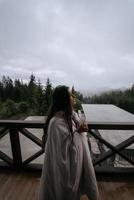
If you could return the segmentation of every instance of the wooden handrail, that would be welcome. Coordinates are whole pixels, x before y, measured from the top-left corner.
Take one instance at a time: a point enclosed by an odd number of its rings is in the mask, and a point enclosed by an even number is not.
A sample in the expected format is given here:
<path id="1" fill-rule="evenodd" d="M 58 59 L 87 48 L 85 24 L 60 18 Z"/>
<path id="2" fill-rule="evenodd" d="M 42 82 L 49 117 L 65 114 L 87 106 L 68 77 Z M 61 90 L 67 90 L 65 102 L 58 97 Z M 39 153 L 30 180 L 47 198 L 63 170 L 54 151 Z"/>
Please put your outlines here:
<path id="1" fill-rule="evenodd" d="M 87 122 L 89 129 L 102 129 L 105 130 L 103 129 L 111 130 L 109 129 L 114 130 L 134 130 L 134 122 Z M 0 120 L 0 127 L 13 128 L 11 127 L 20 128 L 43 128 L 45 123 L 45 121 L 37 121 L 29 120 L 31 121 L 21 120 Z"/>
<path id="2" fill-rule="evenodd" d="M 0 127 L 5 127 L 10 128 L 8 127 L 13 128 L 13 127 L 17 128 L 43 128 L 45 123 L 45 121 L 35 121 L 29 120 L 31 121 L 21 120 L 0 120 Z"/>
<path id="3" fill-rule="evenodd" d="M 106 130 L 134 130 L 134 122 L 88 122 L 88 126 L 89 130 L 91 129 Z"/>

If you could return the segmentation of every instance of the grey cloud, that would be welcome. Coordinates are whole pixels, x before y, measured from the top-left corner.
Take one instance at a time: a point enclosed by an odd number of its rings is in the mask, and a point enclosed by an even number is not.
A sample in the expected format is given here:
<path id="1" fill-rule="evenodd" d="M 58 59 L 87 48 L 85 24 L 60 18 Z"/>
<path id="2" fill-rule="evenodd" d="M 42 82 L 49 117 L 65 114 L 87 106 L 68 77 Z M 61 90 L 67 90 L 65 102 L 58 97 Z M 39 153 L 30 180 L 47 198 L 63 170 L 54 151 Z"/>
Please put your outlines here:
<path id="1" fill-rule="evenodd" d="M 134 66 L 133 55 L 134 57 L 134 20 L 134 2 L 131 0 L 111 0 L 92 1 L 90 0 L 51 0 L 47 1 L 41 0 L 35 1 L 37 0 L 6 0 L 0 2 L 0 62 L 1 76 L 4 74 L 16 78 L 22 78 L 27 79 L 32 72 L 45 83 L 46 76 L 50 78 L 54 84 L 66 84 L 70 86 L 74 85 L 78 89 L 87 89 L 105 87 L 117 88 L 118 87 L 130 86 L 133 82 Z"/>

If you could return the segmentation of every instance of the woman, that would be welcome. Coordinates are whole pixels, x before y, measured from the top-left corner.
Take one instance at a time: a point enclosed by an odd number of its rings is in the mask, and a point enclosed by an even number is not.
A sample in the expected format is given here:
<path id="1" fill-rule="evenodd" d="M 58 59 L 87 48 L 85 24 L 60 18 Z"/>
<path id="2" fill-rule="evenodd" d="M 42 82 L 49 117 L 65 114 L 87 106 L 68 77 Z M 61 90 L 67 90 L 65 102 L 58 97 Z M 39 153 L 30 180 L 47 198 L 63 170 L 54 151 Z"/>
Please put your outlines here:
<path id="1" fill-rule="evenodd" d="M 40 184 L 39 196 L 38 200 L 79 200 L 82 193 L 86 194 L 92 200 L 98 200 L 98 192 L 95 175 L 90 156 L 87 140 L 85 136 L 82 132 L 85 131 L 85 127 L 83 125 L 76 123 L 72 116 L 72 98 L 70 93 L 68 87 L 64 86 L 57 86 L 53 93 L 52 100 L 52 104 L 48 114 L 45 127 L 45 131 L 48 135 L 45 150 L 45 156 L 41 179 Z"/>

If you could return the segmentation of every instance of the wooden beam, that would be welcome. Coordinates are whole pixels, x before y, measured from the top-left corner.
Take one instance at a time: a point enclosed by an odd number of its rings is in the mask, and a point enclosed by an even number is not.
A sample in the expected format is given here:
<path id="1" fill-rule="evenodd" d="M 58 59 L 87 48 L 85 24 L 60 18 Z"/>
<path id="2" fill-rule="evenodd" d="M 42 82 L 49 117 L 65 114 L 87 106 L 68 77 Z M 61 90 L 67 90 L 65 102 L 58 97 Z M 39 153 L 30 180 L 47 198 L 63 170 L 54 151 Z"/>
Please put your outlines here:
<path id="1" fill-rule="evenodd" d="M 88 122 L 88 128 L 89 130 L 93 129 L 104 130 L 134 130 L 134 122 Z"/>
<path id="2" fill-rule="evenodd" d="M 36 153 L 24 161 L 23 162 L 23 166 L 26 165 L 38 157 L 44 153 L 44 150 L 42 149 Z"/>
<path id="3" fill-rule="evenodd" d="M 104 123 L 100 122 L 88 122 L 88 127 L 90 131 L 90 129 L 107 130 L 105 129 L 110 130 L 134 130 L 134 122 L 102 122 Z M 18 128 L 44 128 L 45 121 L 34 121 L 18 120 L 0 120 L 0 127 L 13 128 L 13 127 Z"/>
<path id="4" fill-rule="evenodd" d="M 9 129 L 10 139 L 11 143 L 11 147 L 13 156 L 14 167 L 17 169 L 20 169 L 22 166 L 22 158 L 21 151 L 20 142 L 19 133 L 17 129 L 15 128 L 13 129 Z"/>
<path id="5" fill-rule="evenodd" d="M 44 126 L 45 122 L 43 121 L 33 121 L 19 120 L 0 120 L 0 127 L 13 128 L 44 128 Z"/>
<path id="6" fill-rule="evenodd" d="M 10 165 L 13 165 L 13 161 L 9 156 L 4 153 L 5 152 L 0 151 L 0 159 L 1 159 Z"/>
<path id="7" fill-rule="evenodd" d="M 8 132 L 9 130 L 6 128 L 2 128 L 0 131 L 0 139 L 5 136 Z"/>
<path id="8" fill-rule="evenodd" d="M 120 178 L 120 176 L 125 177 L 127 178 L 129 174 L 131 176 L 129 177 L 134 177 L 134 168 L 130 168 L 116 167 L 97 167 L 97 166 L 93 169 L 95 169 L 95 172 L 97 176 L 101 176 L 102 177 L 107 176 L 111 176 L 111 177 L 115 175 L 115 176 L 119 176 Z"/>
<path id="9" fill-rule="evenodd" d="M 25 129 L 20 129 L 19 131 L 24 135 L 35 143 L 39 146 L 42 147 L 43 145 L 42 146 L 42 141 L 37 137 L 31 133 L 31 132 L 24 128 Z"/>

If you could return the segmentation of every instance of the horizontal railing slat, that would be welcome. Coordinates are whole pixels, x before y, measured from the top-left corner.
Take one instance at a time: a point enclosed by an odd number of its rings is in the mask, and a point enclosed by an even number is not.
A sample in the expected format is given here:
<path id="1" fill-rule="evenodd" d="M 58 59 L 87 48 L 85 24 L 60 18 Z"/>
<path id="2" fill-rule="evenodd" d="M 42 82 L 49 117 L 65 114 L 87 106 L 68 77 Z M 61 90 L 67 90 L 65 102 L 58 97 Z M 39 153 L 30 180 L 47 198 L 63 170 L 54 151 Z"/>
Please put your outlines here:
<path id="1" fill-rule="evenodd" d="M 88 122 L 88 126 L 89 130 L 91 129 L 106 130 L 134 130 L 134 122 Z"/>
<path id="2" fill-rule="evenodd" d="M 107 129 L 116 130 L 134 130 L 134 122 L 87 122 L 89 130 L 90 129 L 104 129 L 102 130 L 106 129 L 109 130 Z M 13 128 L 11 127 L 20 128 L 43 128 L 45 123 L 45 121 L 33 121 L 29 120 L 31 121 L 21 120 L 0 120 L 0 127 L 4 127 L 9 128 L 7 127 Z"/>
<path id="3" fill-rule="evenodd" d="M 19 120 L 0 120 L 0 127 L 5 127 L 10 128 L 8 127 L 12 128 L 14 127 L 17 128 L 43 128 L 45 123 L 44 121 L 33 121 Z"/>

